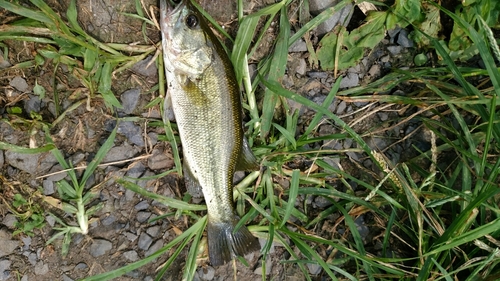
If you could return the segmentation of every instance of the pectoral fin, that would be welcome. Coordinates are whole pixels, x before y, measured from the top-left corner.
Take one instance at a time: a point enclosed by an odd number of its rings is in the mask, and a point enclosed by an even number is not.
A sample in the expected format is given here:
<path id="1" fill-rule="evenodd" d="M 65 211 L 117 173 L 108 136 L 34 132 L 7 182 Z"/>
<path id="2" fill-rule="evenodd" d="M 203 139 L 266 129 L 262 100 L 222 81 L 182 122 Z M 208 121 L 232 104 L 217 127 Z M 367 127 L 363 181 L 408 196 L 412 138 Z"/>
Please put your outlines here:
<path id="1" fill-rule="evenodd" d="M 259 167 L 259 163 L 258 165 L 257 160 L 252 151 L 249 145 L 248 141 L 246 137 L 243 137 L 242 148 L 240 156 L 236 164 L 236 170 L 238 171 L 242 171 L 257 170 Z"/>

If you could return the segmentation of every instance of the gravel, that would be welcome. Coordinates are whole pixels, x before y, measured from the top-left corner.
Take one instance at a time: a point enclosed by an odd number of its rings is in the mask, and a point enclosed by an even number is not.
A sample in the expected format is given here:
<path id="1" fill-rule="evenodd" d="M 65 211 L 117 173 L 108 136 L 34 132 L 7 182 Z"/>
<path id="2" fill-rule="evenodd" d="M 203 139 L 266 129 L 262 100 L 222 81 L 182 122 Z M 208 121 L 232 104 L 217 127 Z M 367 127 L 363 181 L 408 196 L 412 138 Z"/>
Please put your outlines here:
<path id="1" fill-rule="evenodd" d="M 26 92 L 29 90 L 29 86 L 25 79 L 19 76 L 16 76 L 10 81 L 9 85 L 13 87 L 17 90 L 21 92 Z"/>
<path id="2" fill-rule="evenodd" d="M 90 254 L 94 257 L 102 256 L 103 255 L 108 251 L 112 249 L 112 244 L 111 242 L 104 239 L 94 239 L 94 240 L 90 247 Z"/>

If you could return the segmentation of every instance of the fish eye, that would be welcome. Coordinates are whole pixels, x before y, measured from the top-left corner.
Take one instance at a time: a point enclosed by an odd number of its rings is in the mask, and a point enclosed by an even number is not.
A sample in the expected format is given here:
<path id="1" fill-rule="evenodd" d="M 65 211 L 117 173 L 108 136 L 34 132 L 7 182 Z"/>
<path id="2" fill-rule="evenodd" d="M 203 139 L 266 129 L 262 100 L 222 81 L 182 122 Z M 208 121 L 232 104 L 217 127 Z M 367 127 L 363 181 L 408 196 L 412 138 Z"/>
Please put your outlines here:
<path id="1" fill-rule="evenodd" d="M 187 16 L 185 21 L 187 26 L 191 29 L 192 29 L 198 26 L 198 18 L 193 14 L 191 14 Z"/>

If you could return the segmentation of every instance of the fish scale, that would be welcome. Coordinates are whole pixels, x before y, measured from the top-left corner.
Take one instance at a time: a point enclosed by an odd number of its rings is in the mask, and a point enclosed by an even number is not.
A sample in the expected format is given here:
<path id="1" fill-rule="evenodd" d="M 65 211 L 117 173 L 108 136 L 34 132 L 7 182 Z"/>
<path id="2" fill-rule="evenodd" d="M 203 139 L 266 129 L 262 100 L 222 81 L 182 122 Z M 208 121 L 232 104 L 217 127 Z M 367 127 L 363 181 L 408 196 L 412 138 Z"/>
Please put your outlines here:
<path id="1" fill-rule="evenodd" d="M 165 107 L 172 106 L 181 139 L 183 154 L 183 164 L 188 188 L 201 189 L 207 205 L 208 218 L 207 231 L 210 263 L 215 266 L 223 264 L 238 256 L 260 249 L 258 241 L 245 226 L 236 229 L 239 218 L 235 213 L 232 200 L 232 181 L 236 167 L 255 168 L 255 159 L 243 135 L 242 126 L 242 113 L 239 89 L 228 57 L 218 40 L 211 31 L 200 12 L 188 1 L 183 1 L 175 6 L 161 0 L 160 5 L 162 43 L 168 89 L 168 96 L 165 101 Z"/>

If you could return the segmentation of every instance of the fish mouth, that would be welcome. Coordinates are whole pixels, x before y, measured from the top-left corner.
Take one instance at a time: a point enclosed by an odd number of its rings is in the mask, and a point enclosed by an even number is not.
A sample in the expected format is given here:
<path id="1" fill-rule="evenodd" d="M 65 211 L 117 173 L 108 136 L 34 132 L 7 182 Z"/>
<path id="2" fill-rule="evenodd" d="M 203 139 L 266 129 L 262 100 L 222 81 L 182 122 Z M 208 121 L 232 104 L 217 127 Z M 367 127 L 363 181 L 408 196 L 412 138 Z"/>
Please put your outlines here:
<path id="1" fill-rule="evenodd" d="M 179 10 L 183 8 L 185 5 L 185 1 L 177 0 L 179 1 L 171 0 L 160 0 L 160 19 L 162 24 L 165 24 L 169 22 L 169 18 Z"/>

